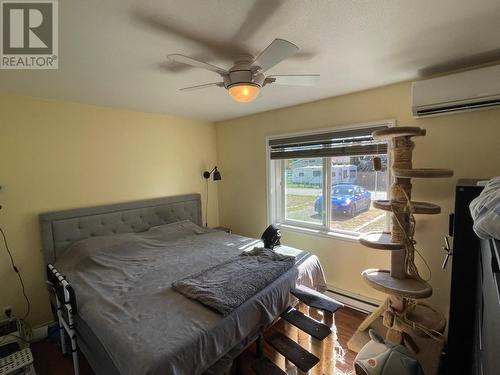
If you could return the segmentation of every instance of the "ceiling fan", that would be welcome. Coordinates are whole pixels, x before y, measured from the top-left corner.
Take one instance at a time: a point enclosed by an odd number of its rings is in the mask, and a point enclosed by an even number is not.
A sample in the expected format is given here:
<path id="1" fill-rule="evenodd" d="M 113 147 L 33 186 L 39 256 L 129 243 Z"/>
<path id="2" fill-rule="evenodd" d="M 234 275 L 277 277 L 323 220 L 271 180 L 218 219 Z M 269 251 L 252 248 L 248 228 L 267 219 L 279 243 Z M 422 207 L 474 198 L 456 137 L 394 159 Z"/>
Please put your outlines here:
<path id="1" fill-rule="evenodd" d="M 266 76 L 264 73 L 282 61 L 296 53 L 299 49 L 296 45 L 283 39 L 276 39 L 255 58 L 251 55 L 245 54 L 241 55 L 231 68 L 227 70 L 205 62 L 199 61 L 190 57 L 179 54 L 171 54 L 166 57 L 172 61 L 211 71 L 220 75 L 223 81 L 181 88 L 180 91 L 187 91 L 201 89 L 215 86 L 225 88 L 233 99 L 238 102 L 246 103 L 255 100 L 259 94 L 262 87 L 270 84 L 304 86 L 312 86 L 319 82 L 319 74 L 299 75 L 274 75 Z"/>

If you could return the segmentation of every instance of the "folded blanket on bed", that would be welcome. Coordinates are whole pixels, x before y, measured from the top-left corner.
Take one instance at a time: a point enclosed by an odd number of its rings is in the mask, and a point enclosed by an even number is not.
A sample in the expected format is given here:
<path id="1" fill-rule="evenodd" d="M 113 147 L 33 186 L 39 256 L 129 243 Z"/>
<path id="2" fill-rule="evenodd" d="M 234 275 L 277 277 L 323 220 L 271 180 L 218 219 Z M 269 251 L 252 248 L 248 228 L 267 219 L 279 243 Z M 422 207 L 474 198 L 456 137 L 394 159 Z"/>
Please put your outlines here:
<path id="1" fill-rule="evenodd" d="M 253 250 L 245 252 L 234 258 L 190 276 L 173 282 L 172 286 L 179 292 L 189 298 L 196 300 L 226 316 L 243 303 L 292 267 L 295 262 L 295 257 L 281 255 L 264 248 L 254 248 Z"/>

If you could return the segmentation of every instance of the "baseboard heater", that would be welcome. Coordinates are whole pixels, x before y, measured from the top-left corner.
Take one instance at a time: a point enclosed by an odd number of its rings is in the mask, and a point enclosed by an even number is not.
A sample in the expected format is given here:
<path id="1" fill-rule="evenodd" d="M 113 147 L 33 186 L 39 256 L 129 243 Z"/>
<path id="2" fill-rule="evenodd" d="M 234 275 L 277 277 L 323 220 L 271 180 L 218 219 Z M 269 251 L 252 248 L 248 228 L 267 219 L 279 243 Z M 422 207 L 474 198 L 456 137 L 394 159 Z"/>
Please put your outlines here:
<path id="1" fill-rule="evenodd" d="M 329 286 L 328 287 L 326 294 L 337 300 L 347 306 L 354 309 L 362 312 L 369 313 L 375 310 L 383 302 L 378 300 L 365 296 Z"/>

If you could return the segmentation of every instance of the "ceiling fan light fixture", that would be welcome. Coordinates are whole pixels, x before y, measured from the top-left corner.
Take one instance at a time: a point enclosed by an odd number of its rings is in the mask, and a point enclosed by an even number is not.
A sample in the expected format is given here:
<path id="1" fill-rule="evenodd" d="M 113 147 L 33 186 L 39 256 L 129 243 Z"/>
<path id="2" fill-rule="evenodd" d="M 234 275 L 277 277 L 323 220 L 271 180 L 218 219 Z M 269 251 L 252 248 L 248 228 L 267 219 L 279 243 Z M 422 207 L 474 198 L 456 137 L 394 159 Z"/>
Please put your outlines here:
<path id="1" fill-rule="evenodd" d="M 169 60 L 186 65 L 210 71 L 218 74 L 223 82 L 216 82 L 181 88 L 182 91 L 188 91 L 207 88 L 215 86 L 225 88 L 233 100 L 242 103 L 248 103 L 253 101 L 259 96 L 261 88 L 267 85 L 312 86 L 318 83 L 319 79 L 319 74 L 279 75 L 270 75 L 266 76 L 266 72 L 284 60 L 296 53 L 299 49 L 296 45 L 288 41 L 277 38 L 270 44 L 256 57 L 246 54 L 241 55 L 229 69 L 225 69 L 220 67 L 179 54 L 172 54 L 168 55 Z"/>
<path id="2" fill-rule="evenodd" d="M 251 102 L 256 99 L 260 92 L 260 86 L 256 84 L 252 83 L 240 83 L 232 85 L 228 88 L 229 95 L 236 101 L 242 103 L 246 103 Z"/>

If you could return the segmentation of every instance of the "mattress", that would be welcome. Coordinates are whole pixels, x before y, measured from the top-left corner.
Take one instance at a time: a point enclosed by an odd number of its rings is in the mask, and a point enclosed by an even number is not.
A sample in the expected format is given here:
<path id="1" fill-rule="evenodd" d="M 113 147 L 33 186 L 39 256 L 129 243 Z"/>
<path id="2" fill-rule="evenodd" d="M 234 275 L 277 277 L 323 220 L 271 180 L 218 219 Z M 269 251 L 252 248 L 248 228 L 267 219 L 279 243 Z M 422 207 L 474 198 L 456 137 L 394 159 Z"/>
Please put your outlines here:
<path id="1" fill-rule="evenodd" d="M 286 308 L 290 301 L 289 290 L 297 284 L 304 285 L 323 291 L 326 287 L 323 271 L 317 257 L 306 252 L 284 246 L 280 247 L 279 253 L 296 256 L 296 265 L 225 317 L 197 302 L 186 298 L 171 287 L 172 282 L 218 264 L 260 244 L 258 240 L 201 228 L 190 222 L 186 221 L 161 226 L 142 233 L 134 233 L 97 237 L 84 240 L 72 245 L 58 261 L 55 266 L 64 274 L 75 290 L 79 306 L 77 329 L 82 348 L 97 374 L 114 374 L 131 375 L 152 374 L 193 375 L 203 373 L 233 348 L 251 336 L 264 329 Z"/>

